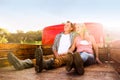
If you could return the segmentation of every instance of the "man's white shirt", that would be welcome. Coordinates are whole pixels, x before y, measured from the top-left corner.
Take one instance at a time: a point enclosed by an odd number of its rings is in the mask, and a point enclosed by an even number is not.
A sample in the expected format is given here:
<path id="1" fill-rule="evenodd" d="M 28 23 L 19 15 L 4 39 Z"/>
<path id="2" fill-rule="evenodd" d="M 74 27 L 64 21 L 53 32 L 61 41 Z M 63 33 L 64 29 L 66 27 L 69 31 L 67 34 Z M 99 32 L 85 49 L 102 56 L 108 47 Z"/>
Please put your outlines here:
<path id="1" fill-rule="evenodd" d="M 67 52 L 71 44 L 70 41 L 70 34 L 62 34 L 60 40 L 58 50 L 58 54 L 62 54 Z"/>

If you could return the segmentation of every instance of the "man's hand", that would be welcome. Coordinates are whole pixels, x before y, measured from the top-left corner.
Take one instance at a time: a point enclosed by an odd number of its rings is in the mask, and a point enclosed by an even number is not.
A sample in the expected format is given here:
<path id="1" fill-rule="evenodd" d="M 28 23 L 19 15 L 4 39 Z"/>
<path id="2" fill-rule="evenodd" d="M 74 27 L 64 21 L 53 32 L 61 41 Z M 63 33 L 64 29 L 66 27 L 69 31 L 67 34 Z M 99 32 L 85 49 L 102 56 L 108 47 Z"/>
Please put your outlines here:
<path id="1" fill-rule="evenodd" d="M 54 57 L 57 58 L 61 56 L 64 56 L 68 53 L 61 53 L 63 54 L 58 54 Z"/>

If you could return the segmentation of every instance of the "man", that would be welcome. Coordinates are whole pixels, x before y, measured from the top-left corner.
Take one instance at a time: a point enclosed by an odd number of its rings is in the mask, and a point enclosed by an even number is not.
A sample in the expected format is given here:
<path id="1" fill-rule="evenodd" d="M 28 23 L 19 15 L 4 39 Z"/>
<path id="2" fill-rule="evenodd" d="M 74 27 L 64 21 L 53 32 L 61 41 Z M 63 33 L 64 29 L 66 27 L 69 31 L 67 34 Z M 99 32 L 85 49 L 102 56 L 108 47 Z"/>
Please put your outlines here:
<path id="1" fill-rule="evenodd" d="M 54 67 L 54 68 L 59 67 L 65 64 L 66 64 L 66 56 L 65 56 L 69 47 L 70 47 L 74 38 L 75 33 L 73 31 L 74 27 L 72 23 L 68 21 L 65 25 L 64 28 L 64 32 L 61 33 L 56 36 L 54 43 L 52 48 L 54 53 L 55 59 L 52 58 L 48 60 L 43 60 L 43 53 L 41 47 L 41 46 L 36 49 L 35 54 L 36 61 L 35 70 L 37 72 L 41 72 L 43 68 L 48 69 L 50 69 Z M 8 58 L 8 62 L 9 60 L 10 64 L 12 64 L 16 70 L 21 70 L 33 67 L 35 62 L 34 62 L 29 59 L 21 60 L 15 56 L 11 51 L 10 54 L 9 52 L 7 56 Z M 66 43 L 64 44 L 61 43 Z"/>
<path id="2" fill-rule="evenodd" d="M 35 67 L 35 71 L 38 73 L 42 71 L 44 69 L 48 70 L 50 69 L 59 67 L 63 65 L 67 64 L 66 70 L 67 69 L 68 71 L 70 67 L 68 66 L 72 64 L 70 63 L 73 63 L 73 58 L 72 54 L 70 54 L 69 55 L 68 50 L 73 42 L 73 40 L 76 34 L 77 33 L 73 32 L 74 28 L 74 26 L 71 22 L 67 21 L 64 26 L 64 31 L 61 33 L 57 35 L 56 36 L 55 41 L 54 39 L 54 43 L 52 47 L 52 48 L 54 55 L 55 58 L 54 59 L 52 58 L 48 60 L 43 60 L 43 53 L 40 46 L 39 48 L 38 48 L 35 53 L 36 63 Z"/>

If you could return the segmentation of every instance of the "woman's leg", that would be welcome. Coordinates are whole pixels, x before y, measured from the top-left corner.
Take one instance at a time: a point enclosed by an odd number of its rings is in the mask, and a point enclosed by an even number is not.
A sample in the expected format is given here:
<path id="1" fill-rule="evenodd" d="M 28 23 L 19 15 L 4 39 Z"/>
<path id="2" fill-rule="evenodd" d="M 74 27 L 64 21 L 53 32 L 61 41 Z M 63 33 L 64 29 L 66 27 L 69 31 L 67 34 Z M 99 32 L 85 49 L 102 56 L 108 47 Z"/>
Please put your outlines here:
<path id="1" fill-rule="evenodd" d="M 80 55 L 84 63 L 85 62 L 86 62 L 89 56 L 87 52 L 81 52 Z"/>
<path id="2" fill-rule="evenodd" d="M 86 53 L 88 52 L 83 52 L 81 53 L 80 54 L 80 55 L 83 61 L 84 61 L 84 65 L 87 66 L 95 63 L 94 54 Z"/>

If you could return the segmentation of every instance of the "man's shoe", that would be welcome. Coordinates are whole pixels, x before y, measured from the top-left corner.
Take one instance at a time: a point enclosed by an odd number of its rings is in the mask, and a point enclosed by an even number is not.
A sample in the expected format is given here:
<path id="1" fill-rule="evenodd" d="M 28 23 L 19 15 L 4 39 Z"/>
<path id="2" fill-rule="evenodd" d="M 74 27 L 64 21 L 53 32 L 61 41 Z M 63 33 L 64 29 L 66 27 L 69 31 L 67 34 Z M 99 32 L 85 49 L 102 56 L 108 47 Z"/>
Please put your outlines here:
<path id="1" fill-rule="evenodd" d="M 43 60 L 43 69 L 49 70 L 55 68 L 53 67 L 54 61 L 54 60 L 55 59 L 51 58 L 47 60 Z"/>
<path id="2" fill-rule="evenodd" d="M 67 55 L 66 68 L 66 69 L 69 73 L 73 67 L 73 57 L 72 53 L 69 53 L 68 51 Z"/>
<path id="3" fill-rule="evenodd" d="M 13 65 L 16 70 L 20 70 L 24 69 L 24 67 L 21 61 L 21 60 L 18 59 L 14 54 L 10 52 L 10 53 L 7 54 L 8 60 L 10 63 L 11 64 Z"/>
<path id="4" fill-rule="evenodd" d="M 79 53 L 77 53 L 77 52 L 73 54 L 74 58 L 74 67 L 76 71 L 79 75 L 83 75 L 84 73 L 83 61 Z"/>
<path id="5" fill-rule="evenodd" d="M 26 60 L 22 60 L 22 63 L 25 69 L 31 68 L 34 67 L 34 66 L 33 62 L 29 59 L 24 59 Z"/>
<path id="6" fill-rule="evenodd" d="M 40 47 L 36 49 L 35 54 L 36 61 L 35 70 L 37 73 L 41 72 L 43 68 L 43 54 L 41 46 Z"/>

